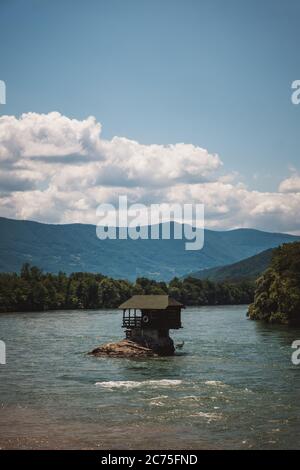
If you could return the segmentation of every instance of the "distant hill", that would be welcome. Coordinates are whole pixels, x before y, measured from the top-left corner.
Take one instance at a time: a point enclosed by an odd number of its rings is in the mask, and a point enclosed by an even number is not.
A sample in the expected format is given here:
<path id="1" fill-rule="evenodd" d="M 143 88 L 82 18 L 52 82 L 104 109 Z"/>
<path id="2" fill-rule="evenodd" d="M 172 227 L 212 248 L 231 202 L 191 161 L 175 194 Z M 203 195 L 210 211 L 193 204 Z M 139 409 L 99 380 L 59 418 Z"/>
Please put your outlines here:
<path id="1" fill-rule="evenodd" d="M 235 281 L 247 280 L 251 281 L 256 279 L 266 270 L 270 263 L 272 258 L 273 249 L 268 249 L 258 254 L 240 261 L 239 262 L 224 266 L 219 266 L 214 268 L 206 269 L 191 274 L 191 276 L 200 279 L 209 279 L 216 282 L 230 281 L 237 282 Z"/>
<path id="2" fill-rule="evenodd" d="M 99 272 L 115 278 L 127 278 L 133 281 L 136 277 L 143 276 L 159 280 L 168 280 L 176 276 L 181 277 L 202 269 L 231 264 L 254 255 L 264 250 L 275 247 L 285 242 L 292 242 L 300 238 L 285 234 L 269 233 L 251 229 L 241 229 L 226 231 L 217 231 L 205 230 L 205 240 L 204 249 L 197 251 L 186 251 L 184 240 L 110 240 L 100 241 L 96 235 L 96 227 L 92 225 L 78 224 L 57 225 L 0 218 L 0 272 L 6 272 L 19 271 L 24 262 L 28 262 L 37 266 L 46 271 L 55 273 L 62 271 L 69 273 L 77 271 L 92 272 Z"/>

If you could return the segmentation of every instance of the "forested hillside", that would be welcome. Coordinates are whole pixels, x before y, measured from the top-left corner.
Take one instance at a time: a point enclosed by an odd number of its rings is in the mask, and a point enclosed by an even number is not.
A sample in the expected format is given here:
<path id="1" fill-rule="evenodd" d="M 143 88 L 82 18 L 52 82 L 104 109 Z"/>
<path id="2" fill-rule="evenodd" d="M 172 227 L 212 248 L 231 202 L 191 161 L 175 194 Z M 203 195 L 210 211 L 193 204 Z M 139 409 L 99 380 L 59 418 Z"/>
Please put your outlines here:
<path id="1" fill-rule="evenodd" d="M 182 277 L 203 269 L 231 264 L 259 253 L 267 249 L 279 246 L 280 244 L 295 241 L 299 238 L 287 234 L 271 233 L 250 229 L 241 229 L 225 231 L 205 230 L 203 250 L 189 251 L 185 249 L 185 240 L 171 238 L 174 224 L 172 224 L 170 239 L 140 239 L 136 240 L 128 239 L 115 239 L 99 240 L 96 235 L 96 229 L 95 225 L 79 224 L 69 224 L 63 225 L 45 224 L 29 221 L 13 220 L 0 217 L 0 272 L 19 272 L 23 264 L 27 262 L 42 269 L 46 272 L 57 273 L 62 271 L 68 274 L 79 272 L 101 273 L 115 279 L 129 279 L 133 281 L 138 277 L 145 277 L 158 280 L 169 281 L 175 276 Z"/>
<path id="2" fill-rule="evenodd" d="M 248 313 L 250 319 L 257 320 L 262 320 L 267 322 L 289 324 L 300 324 L 300 242 L 294 242 L 296 243 L 286 244 L 274 250 L 272 260 L 270 266 L 258 280 L 257 279 L 254 303 L 250 305 Z"/>
<path id="3" fill-rule="evenodd" d="M 254 281 L 266 270 L 272 258 L 273 249 L 269 249 L 251 257 L 245 259 L 233 264 L 202 270 L 191 274 L 194 277 L 201 279 L 209 279 L 215 282 L 222 282 L 226 281 L 235 282 L 240 282 L 241 280 Z"/>

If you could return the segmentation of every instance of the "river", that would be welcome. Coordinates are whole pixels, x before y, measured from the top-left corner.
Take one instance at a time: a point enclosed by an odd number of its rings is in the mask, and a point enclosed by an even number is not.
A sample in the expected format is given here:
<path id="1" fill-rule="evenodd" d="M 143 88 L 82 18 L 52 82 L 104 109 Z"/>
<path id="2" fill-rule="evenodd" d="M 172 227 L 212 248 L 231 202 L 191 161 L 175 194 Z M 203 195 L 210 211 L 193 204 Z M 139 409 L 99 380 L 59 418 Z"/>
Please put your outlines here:
<path id="1" fill-rule="evenodd" d="M 13 313 L 0 315 L 0 339 L 6 342 L 7 356 L 6 365 L 0 365 L 0 448 L 117 449 L 259 449 L 300 448 L 300 366 L 291 364 L 292 342 L 300 337 L 300 329 L 266 325 L 246 320 L 246 306 L 189 307 L 182 313 L 183 329 L 171 333 L 175 343 L 185 342 L 184 347 L 174 357 L 164 358 L 138 359 L 97 358 L 86 355 L 88 351 L 103 343 L 120 339 L 123 335 L 121 328 L 121 314 L 117 310 L 79 311 L 56 311 L 37 313 Z"/>

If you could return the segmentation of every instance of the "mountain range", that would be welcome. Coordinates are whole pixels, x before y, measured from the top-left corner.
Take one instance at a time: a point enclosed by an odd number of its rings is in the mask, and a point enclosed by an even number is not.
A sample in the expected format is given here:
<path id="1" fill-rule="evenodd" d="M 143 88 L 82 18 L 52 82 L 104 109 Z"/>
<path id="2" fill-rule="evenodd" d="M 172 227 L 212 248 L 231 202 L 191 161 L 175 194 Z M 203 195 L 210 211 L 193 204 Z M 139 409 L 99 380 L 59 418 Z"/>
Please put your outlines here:
<path id="1" fill-rule="evenodd" d="M 116 239 L 99 240 L 96 235 L 96 226 L 84 224 L 47 224 L 30 221 L 9 219 L 0 217 L 0 272 L 18 272 L 24 262 L 28 262 L 48 272 L 56 273 L 60 271 L 68 273 L 79 271 L 90 272 L 98 272 L 116 278 L 126 278 L 131 280 L 143 276 L 158 280 L 168 280 L 176 276 L 181 277 L 210 268 L 218 267 L 235 263 L 281 244 L 299 240 L 300 237 L 279 233 L 270 233 L 252 229 L 238 229 L 226 231 L 205 230 L 203 249 L 198 251 L 185 251 L 185 240 L 172 239 L 168 240 Z"/>

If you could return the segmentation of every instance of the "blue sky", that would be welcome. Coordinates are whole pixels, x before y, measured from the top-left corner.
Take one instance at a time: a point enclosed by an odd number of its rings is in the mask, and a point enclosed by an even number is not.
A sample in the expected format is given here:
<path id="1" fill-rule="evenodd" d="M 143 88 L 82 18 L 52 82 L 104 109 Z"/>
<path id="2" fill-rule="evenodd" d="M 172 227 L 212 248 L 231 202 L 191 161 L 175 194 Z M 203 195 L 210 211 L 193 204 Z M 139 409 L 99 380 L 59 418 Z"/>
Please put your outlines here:
<path id="1" fill-rule="evenodd" d="M 250 185 L 271 190 L 288 171 L 288 165 L 299 166 L 299 139 L 300 109 L 290 104 L 290 83 L 300 76 L 298 55 L 300 2 L 291 0 L 286 2 L 273 0 L 255 1 L 190 1 L 140 1 L 17 1 L 1 1 L 0 49 L 2 78 L 7 82 L 7 104 L 5 113 L 18 115 L 26 111 L 46 112 L 57 110 L 70 117 L 84 118 L 92 113 L 103 123 L 103 136 L 123 135 L 144 143 L 192 142 L 220 154 L 229 169 L 241 172 Z M 253 182 L 253 175 L 259 173 L 261 177 Z"/>
<path id="2" fill-rule="evenodd" d="M 300 2 L 293 0 L 284 1 L 272 0 L 168 0 L 86 1 L 68 0 L 36 1 L 0 0 L 0 79 L 5 80 L 7 88 L 7 105 L 0 107 L 0 114 L 19 115 L 26 112 L 48 113 L 54 110 L 68 117 L 83 120 L 92 114 L 102 125 L 102 138 L 109 139 L 116 135 L 135 140 L 143 144 L 167 144 L 181 142 L 201 147 L 220 156 L 226 173 L 239 172 L 239 182 L 246 184 L 249 190 L 276 192 L 281 181 L 289 177 L 292 168 L 299 170 L 299 141 L 300 107 L 291 104 L 291 82 L 300 78 L 298 46 L 300 42 Z"/>

